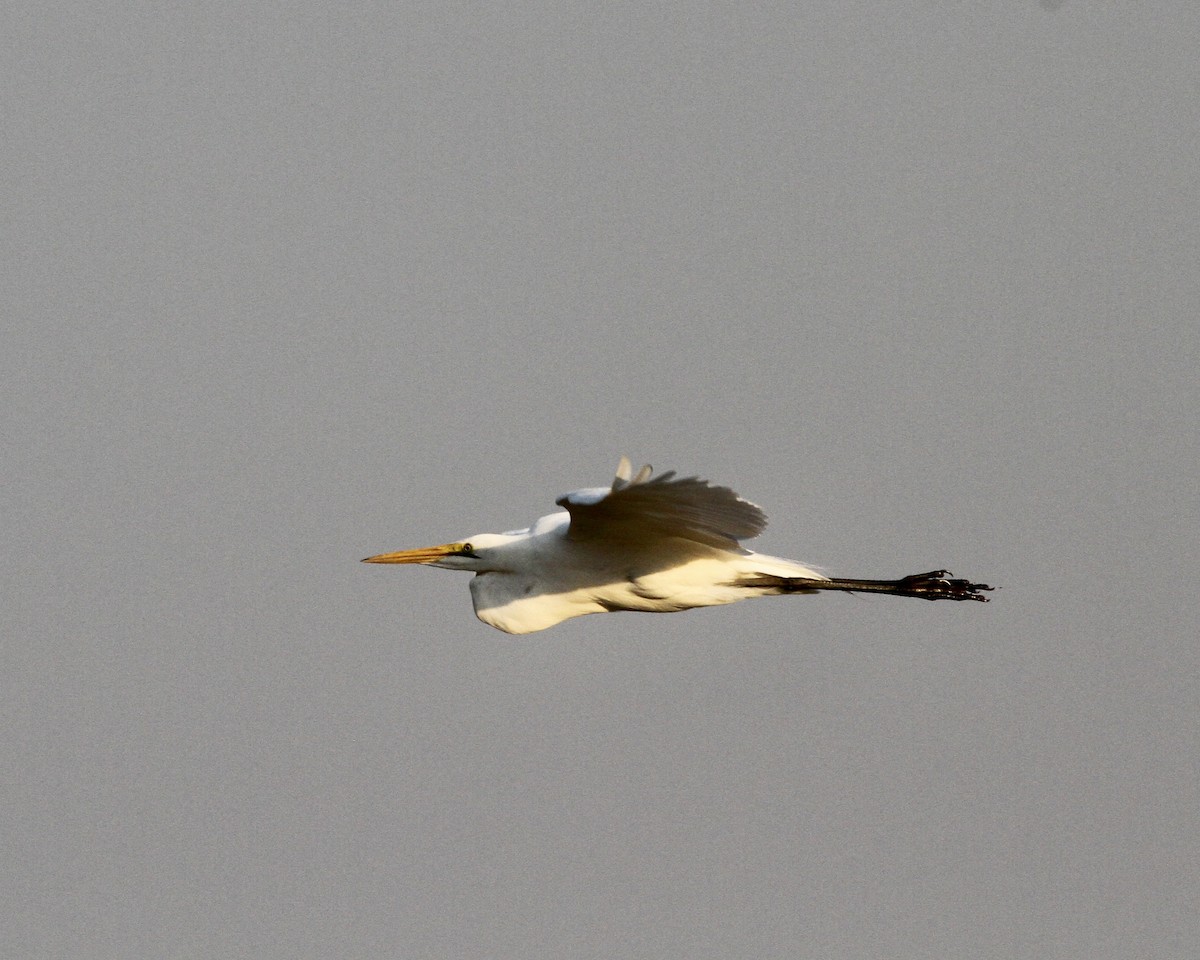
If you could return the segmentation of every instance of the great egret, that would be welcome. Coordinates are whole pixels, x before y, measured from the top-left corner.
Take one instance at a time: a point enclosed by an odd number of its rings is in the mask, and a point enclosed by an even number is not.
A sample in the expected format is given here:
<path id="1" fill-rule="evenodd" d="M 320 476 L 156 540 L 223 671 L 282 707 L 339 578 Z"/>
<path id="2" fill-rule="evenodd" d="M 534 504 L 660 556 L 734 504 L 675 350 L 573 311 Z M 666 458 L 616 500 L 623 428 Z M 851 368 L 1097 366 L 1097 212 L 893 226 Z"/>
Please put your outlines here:
<path id="1" fill-rule="evenodd" d="M 742 549 L 738 541 L 757 536 L 767 525 L 764 512 L 729 489 L 692 477 L 676 478 L 674 470 L 654 477 L 648 464 L 633 475 L 629 459 L 622 456 L 611 488 L 586 488 L 562 496 L 555 502 L 566 510 L 540 518 L 529 528 L 498 534 L 480 534 L 458 542 L 367 557 L 363 562 L 386 564 L 415 563 L 476 573 L 469 586 L 478 619 L 509 634 L 533 633 L 579 615 L 615 611 L 672 612 L 769 595 L 807 593 L 825 590 L 874 592 L 919 598 L 988 601 L 980 592 L 992 587 L 952 578 L 948 571 L 938 570 L 890 581 L 830 578 L 792 561 Z"/>

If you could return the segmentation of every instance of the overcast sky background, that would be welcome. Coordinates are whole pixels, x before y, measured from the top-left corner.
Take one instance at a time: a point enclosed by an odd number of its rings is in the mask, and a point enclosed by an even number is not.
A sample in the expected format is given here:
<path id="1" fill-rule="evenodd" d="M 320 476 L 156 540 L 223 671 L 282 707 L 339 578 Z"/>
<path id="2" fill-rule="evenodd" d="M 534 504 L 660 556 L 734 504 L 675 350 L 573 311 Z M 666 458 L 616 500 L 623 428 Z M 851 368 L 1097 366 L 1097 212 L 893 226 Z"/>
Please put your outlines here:
<path id="1" fill-rule="evenodd" d="M 4 12 L 3 446 L 2 846 L 0 956 L 110 958 L 1179 958 L 1200 943 L 1197 596 L 1200 243 L 1200 8 L 1194 2 L 662 3 L 161 4 L 51 1 Z M 685 614 L 585 617 L 528 637 L 510 638 L 474 620 L 464 574 L 358 565 L 360 556 L 526 525 L 565 491 L 608 481 L 619 454 L 731 485 L 772 517 L 756 547 L 846 576 L 891 577 L 939 567 L 1001 587 L 987 606 L 853 596 L 780 598 Z"/>

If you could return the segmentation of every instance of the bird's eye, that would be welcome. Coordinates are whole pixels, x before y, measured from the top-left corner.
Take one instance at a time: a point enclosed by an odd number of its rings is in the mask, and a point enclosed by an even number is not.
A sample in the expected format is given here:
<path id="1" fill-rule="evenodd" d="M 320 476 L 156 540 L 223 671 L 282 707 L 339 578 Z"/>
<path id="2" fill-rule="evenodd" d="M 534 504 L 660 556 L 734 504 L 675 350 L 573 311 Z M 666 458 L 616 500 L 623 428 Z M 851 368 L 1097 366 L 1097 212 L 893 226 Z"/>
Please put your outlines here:
<path id="1" fill-rule="evenodd" d="M 473 554 L 473 545 L 469 542 L 467 542 L 462 544 L 459 552 L 465 554 Z"/>

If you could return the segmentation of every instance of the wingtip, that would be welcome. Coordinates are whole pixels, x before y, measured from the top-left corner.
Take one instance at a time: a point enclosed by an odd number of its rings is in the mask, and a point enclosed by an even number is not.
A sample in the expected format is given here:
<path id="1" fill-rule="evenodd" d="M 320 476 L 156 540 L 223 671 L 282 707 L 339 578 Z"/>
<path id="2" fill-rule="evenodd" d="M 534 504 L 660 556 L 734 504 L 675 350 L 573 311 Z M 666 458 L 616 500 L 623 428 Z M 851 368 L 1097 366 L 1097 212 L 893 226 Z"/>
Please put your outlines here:
<path id="1" fill-rule="evenodd" d="M 637 485 L 645 482 L 653 475 L 653 468 L 650 464 L 643 465 L 634 475 L 631 460 L 626 456 L 621 456 L 612 485 L 612 491 L 621 490 L 628 486 Z"/>
<path id="2" fill-rule="evenodd" d="M 632 473 L 632 466 L 631 462 L 627 456 L 622 455 L 617 466 L 612 486 L 612 490 L 620 490 L 629 484 Z"/>

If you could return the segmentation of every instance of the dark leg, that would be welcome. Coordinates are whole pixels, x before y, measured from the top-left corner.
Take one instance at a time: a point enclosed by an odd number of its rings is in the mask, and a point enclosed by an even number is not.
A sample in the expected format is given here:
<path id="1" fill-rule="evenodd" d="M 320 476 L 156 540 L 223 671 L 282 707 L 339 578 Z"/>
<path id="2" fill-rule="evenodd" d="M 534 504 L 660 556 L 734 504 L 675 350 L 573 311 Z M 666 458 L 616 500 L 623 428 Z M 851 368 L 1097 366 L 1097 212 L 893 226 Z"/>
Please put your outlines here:
<path id="1" fill-rule="evenodd" d="M 982 596 L 981 592 L 994 590 L 990 585 L 972 583 L 962 579 L 953 579 L 948 570 L 935 570 L 927 573 L 912 575 L 894 581 L 839 578 L 821 580 L 763 575 L 739 581 L 742 585 L 756 587 L 772 587 L 780 593 L 809 593 L 825 590 L 880 593 L 933 600 L 948 599 L 987 602 L 989 598 Z"/>
<path id="2" fill-rule="evenodd" d="M 859 592 L 873 592 L 935 600 L 942 599 L 988 601 L 980 592 L 994 590 L 990 585 L 972 583 L 963 579 L 952 579 L 952 574 L 945 570 L 935 570 L 927 573 L 912 575 L 893 581 L 832 578 L 827 581 L 794 578 L 780 579 L 785 586 L 785 592 L 823 590 L 837 590 Z"/>

